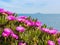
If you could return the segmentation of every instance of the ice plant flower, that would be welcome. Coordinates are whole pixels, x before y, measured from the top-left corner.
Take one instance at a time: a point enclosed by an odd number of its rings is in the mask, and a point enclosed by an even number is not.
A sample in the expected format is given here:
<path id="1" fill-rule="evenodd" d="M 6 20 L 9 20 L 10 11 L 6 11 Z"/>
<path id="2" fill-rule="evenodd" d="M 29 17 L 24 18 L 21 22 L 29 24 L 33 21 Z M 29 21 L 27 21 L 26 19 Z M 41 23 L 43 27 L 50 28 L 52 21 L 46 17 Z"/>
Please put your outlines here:
<path id="1" fill-rule="evenodd" d="M 19 22 L 25 22 L 25 21 L 24 17 L 19 17 L 21 16 L 17 17 L 16 16 L 16 20 Z"/>
<path id="2" fill-rule="evenodd" d="M 25 23 L 27 26 L 33 26 L 34 24 L 32 21 L 28 20 L 26 20 Z"/>
<path id="3" fill-rule="evenodd" d="M 60 45 L 60 38 L 57 39 L 58 45 Z"/>
<path id="4" fill-rule="evenodd" d="M 26 43 L 19 42 L 19 44 L 17 45 L 26 45 Z"/>
<path id="5" fill-rule="evenodd" d="M 49 29 L 47 28 L 42 28 L 42 31 L 45 32 L 49 33 Z"/>
<path id="6" fill-rule="evenodd" d="M 4 28 L 4 30 L 2 34 L 3 37 L 8 37 L 11 33 L 11 29 L 9 28 Z"/>
<path id="7" fill-rule="evenodd" d="M 57 30 L 55 29 L 51 29 L 53 30 L 49 30 L 49 34 L 56 34 L 57 32 Z"/>
<path id="8" fill-rule="evenodd" d="M 38 21 L 36 21 L 35 23 L 35 27 L 36 26 L 38 27 L 42 25 L 42 23 Z"/>
<path id="9" fill-rule="evenodd" d="M 8 37 L 10 35 L 4 32 L 2 34 L 3 37 Z"/>
<path id="10" fill-rule="evenodd" d="M 51 29 L 51 30 L 47 28 L 42 28 L 42 31 L 45 32 L 49 33 L 50 34 L 56 34 L 57 32 L 57 30 L 55 29 Z"/>
<path id="11" fill-rule="evenodd" d="M 12 30 L 9 28 L 4 28 L 3 35 L 4 33 L 9 36 L 10 35 Z"/>
<path id="12" fill-rule="evenodd" d="M 17 26 L 19 27 L 16 27 L 16 30 L 20 32 L 24 32 L 25 30 L 25 28 L 21 26 Z"/>
<path id="13" fill-rule="evenodd" d="M 10 16 L 5 17 L 8 19 L 6 20 L 15 20 L 15 16 L 10 15 Z"/>
<path id="14" fill-rule="evenodd" d="M 7 33 L 11 33 L 12 30 L 9 28 L 4 28 L 4 32 Z"/>
<path id="15" fill-rule="evenodd" d="M 0 13 L 4 13 L 5 12 L 4 9 L 0 8 Z"/>
<path id="16" fill-rule="evenodd" d="M 18 39 L 18 35 L 17 35 L 13 33 L 11 33 L 11 37 L 17 39 Z"/>
<path id="17" fill-rule="evenodd" d="M 20 16 L 20 18 L 24 19 L 28 19 L 27 18 L 26 16 Z"/>
<path id="18" fill-rule="evenodd" d="M 5 13 L 9 15 L 13 15 L 13 13 L 9 11 L 5 11 Z"/>
<path id="19" fill-rule="evenodd" d="M 48 45 L 55 45 L 55 42 L 50 40 L 48 40 Z"/>

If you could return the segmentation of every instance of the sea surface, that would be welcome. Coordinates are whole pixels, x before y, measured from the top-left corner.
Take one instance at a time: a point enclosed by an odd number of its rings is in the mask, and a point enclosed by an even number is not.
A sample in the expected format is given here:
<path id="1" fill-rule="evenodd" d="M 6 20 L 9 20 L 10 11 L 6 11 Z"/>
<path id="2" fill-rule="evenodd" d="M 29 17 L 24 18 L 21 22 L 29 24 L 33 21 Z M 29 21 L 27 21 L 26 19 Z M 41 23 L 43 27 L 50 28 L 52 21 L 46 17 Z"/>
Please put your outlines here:
<path id="1" fill-rule="evenodd" d="M 60 30 L 60 14 L 19 14 L 19 16 L 31 16 L 31 17 L 36 19 L 37 18 L 40 22 L 41 20 L 42 24 L 46 24 L 48 27 L 52 27 L 58 30 L 59 32 Z"/>

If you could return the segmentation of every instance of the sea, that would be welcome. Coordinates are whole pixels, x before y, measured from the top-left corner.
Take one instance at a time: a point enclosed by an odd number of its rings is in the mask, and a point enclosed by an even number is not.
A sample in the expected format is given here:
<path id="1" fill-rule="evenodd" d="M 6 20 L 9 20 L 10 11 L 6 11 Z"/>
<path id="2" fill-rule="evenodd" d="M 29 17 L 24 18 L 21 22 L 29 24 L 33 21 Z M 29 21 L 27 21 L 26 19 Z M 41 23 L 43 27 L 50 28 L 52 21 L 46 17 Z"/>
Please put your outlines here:
<path id="1" fill-rule="evenodd" d="M 41 23 L 42 21 L 42 24 L 46 24 L 48 26 L 46 27 L 51 27 L 58 30 L 59 32 L 60 30 L 60 14 L 43 14 L 38 13 L 34 14 L 18 14 L 18 16 L 28 16 L 29 17 L 30 16 L 35 19 L 37 18 Z"/>

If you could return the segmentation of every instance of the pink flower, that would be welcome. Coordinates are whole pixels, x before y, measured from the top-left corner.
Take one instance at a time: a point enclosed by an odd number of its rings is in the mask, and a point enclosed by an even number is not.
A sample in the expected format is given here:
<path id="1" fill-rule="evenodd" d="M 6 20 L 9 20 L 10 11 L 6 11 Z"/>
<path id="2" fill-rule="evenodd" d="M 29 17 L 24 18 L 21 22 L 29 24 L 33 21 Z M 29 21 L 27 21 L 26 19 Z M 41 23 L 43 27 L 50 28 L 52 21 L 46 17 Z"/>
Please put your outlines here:
<path id="1" fill-rule="evenodd" d="M 0 8 L 0 13 L 4 13 L 5 12 L 4 9 Z"/>
<path id="2" fill-rule="evenodd" d="M 3 34 L 7 35 L 8 37 L 10 35 L 12 30 L 9 28 L 4 28 Z"/>
<path id="3" fill-rule="evenodd" d="M 7 37 L 10 36 L 10 35 L 12 31 L 10 28 L 4 28 L 4 30 L 2 34 L 3 37 Z"/>
<path id="4" fill-rule="evenodd" d="M 2 34 L 3 37 L 8 37 L 10 35 L 4 32 Z"/>
<path id="5" fill-rule="evenodd" d="M 19 27 L 16 27 L 16 30 L 20 32 L 24 32 L 25 30 L 25 28 L 21 26 L 17 26 Z"/>
<path id="6" fill-rule="evenodd" d="M 25 19 L 22 17 L 16 17 L 16 20 L 19 22 L 25 22 Z"/>
<path id="7" fill-rule="evenodd" d="M 19 42 L 19 45 L 26 45 L 26 43 Z"/>
<path id="8" fill-rule="evenodd" d="M 10 16 L 5 17 L 9 20 L 15 20 L 15 16 L 10 15 Z"/>
<path id="9" fill-rule="evenodd" d="M 56 34 L 57 32 L 57 30 L 55 29 L 51 29 L 53 30 L 49 30 L 49 34 Z"/>
<path id="10" fill-rule="evenodd" d="M 33 26 L 34 24 L 32 21 L 28 20 L 26 20 L 25 23 L 27 26 Z"/>
<path id="11" fill-rule="evenodd" d="M 24 19 L 28 18 L 25 16 L 20 16 L 20 18 Z"/>
<path id="12" fill-rule="evenodd" d="M 4 28 L 4 32 L 9 33 L 11 33 L 11 29 L 9 28 Z"/>
<path id="13" fill-rule="evenodd" d="M 18 36 L 16 34 L 12 33 L 11 32 L 11 36 L 16 39 L 18 39 Z"/>
<path id="14" fill-rule="evenodd" d="M 9 15 L 13 15 L 13 13 L 8 11 L 4 12 Z"/>
<path id="15" fill-rule="evenodd" d="M 49 40 L 48 41 L 48 45 L 55 45 L 55 43 L 53 41 Z"/>
<path id="16" fill-rule="evenodd" d="M 35 23 L 35 27 L 36 26 L 38 27 L 42 25 L 42 23 L 38 21 L 36 21 Z"/>
<path id="17" fill-rule="evenodd" d="M 45 32 L 49 33 L 49 29 L 47 28 L 42 28 L 42 31 Z"/>

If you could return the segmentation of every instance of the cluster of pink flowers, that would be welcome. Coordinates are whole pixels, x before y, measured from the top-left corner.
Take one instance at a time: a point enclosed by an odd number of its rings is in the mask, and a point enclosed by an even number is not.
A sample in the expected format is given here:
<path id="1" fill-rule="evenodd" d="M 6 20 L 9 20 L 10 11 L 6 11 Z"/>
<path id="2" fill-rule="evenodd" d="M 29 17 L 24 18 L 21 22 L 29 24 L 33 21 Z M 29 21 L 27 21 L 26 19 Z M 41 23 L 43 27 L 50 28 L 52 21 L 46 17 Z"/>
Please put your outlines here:
<path id="1" fill-rule="evenodd" d="M 8 11 L 6 11 L 2 9 L 0 9 L 0 13 L 5 14 L 7 14 L 6 19 L 10 21 L 14 21 L 15 20 L 19 22 L 23 22 L 25 25 L 30 26 L 41 27 L 42 25 L 42 23 L 37 20 L 38 21 L 34 21 L 30 19 L 30 20 L 27 19 L 29 18 L 25 16 L 21 16 L 17 17 L 13 16 L 13 13 Z M 4 30 L 2 34 L 3 37 L 7 37 L 11 36 L 13 38 L 18 39 L 19 38 L 18 35 L 17 35 L 9 28 L 4 28 Z M 41 28 L 40 27 L 41 31 L 42 31 L 47 33 L 53 35 L 57 33 L 57 30 L 55 29 Z M 24 29 L 26 28 L 22 26 L 18 26 L 17 25 L 16 30 L 23 33 L 26 29 Z M 49 40 L 48 41 L 48 45 L 55 45 L 55 43 L 53 41 Z M 26 43 L 19 42 L 19 45 L 26 45 Z M 60 39 L 57 40 L 59 45 L 60 45 Z"/>
<path id="2" fill-rule="evenodd" d="M 0 13 L 9 15 L 13 15 L 13 13 L 9 11 L 5 11 L 4 9 L 0 8 Z"/>
<path id="3" fill-rule="evenodd" d="M 50 34 L 57 34 L 58 31 L 55 29 L 54 29 L 42 28 L 42 31 Z"/>
<path id="4" fill-rule="evenodd" d="M 34 26 L 38 27 L 42 25 L 42 23 L 38 21 L 35 22 L 30 20 L 27 20 L 25 21 L 26 25 L 30 26 Z"/>
<path id="5" fill-rule="evenodd" d="M 5 28 L 2 34 L 3 37 L 9 37 L 11 34 L 11 38 L 12 37 L 16 39 L 18 39 L 18 36 L 15 34 L 13 32 L 10 28 Z"/>

